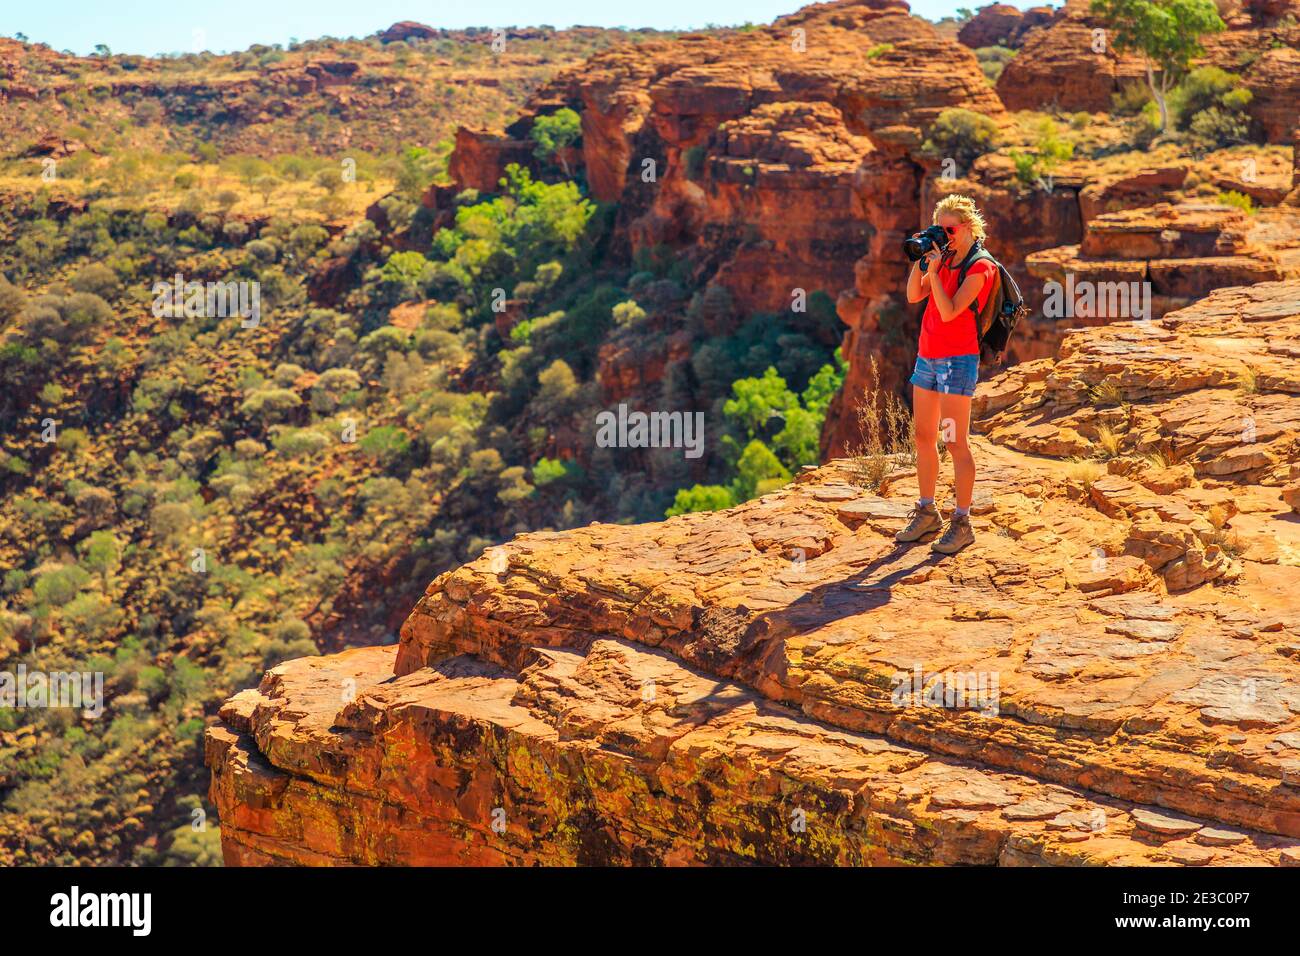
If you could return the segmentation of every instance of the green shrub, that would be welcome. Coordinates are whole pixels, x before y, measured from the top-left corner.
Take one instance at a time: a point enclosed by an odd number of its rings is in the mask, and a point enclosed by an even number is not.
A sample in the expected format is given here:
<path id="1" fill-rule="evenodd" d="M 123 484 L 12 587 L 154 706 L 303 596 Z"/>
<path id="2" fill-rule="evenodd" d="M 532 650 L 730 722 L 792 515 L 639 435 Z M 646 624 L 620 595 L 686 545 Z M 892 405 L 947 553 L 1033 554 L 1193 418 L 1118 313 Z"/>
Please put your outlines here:
<path id="1" fill-rule="evenodd" d="M 1195 114 L 1190 123 L 1189 130 L 1194 141 L 1206 150 L 1250 142 L 1250 119 L 1244 112 L 1235 112 L 1219 107 L 1211 107 Z"/>
<path id="2" fill-rule="evenodd" d="M 665 517 L 669 518 L 686 513 L 721 510 L 732 506 L 736 503 L 730 490 L 723 486 L 697 484 L 689 489 L 679 489 L 676 493 L 673 505 L 665 511 Z"/>
<path id="3" fill-rule="evenodd" d="M 1247 111 L 1253 95 L 1238 76 L 1217 67 L 1205 66 L 1192 71 L 1170 96 L 1171 117 L 1176 128 L 1189 132 L 1195 145 L 1202 149 L 1213 149 L 1250 141 L 1251 120 Z"/>
<path id="4" fill-rule="evenodd" d="M 1016 56 L 1016 51 L 1003 46 L 993 46 L 975 49 L 974 53 L 989 85 L 996 85 L 1007 63 Z"/>
<path id="5" fill-rule="evenodd" d="M 985 115 L 961 108 L 949 108 L 940 113 L 930 128 L 923 146 L 924 151 L 933 156 L 954 159 L 962 169 L 968 169 L 977 158 L 995 148 L 998 132 L 996 123 Z"/>
<path id="6" fill-rule="evenodd" d="M 1254 215 L 1257 211 L 1254 205 L 1253 199 L 1249 196 L 1236 191 L 1220 192 L 1217 197 L 1218 202 L 1238 208 L 1250 215 Z"/>

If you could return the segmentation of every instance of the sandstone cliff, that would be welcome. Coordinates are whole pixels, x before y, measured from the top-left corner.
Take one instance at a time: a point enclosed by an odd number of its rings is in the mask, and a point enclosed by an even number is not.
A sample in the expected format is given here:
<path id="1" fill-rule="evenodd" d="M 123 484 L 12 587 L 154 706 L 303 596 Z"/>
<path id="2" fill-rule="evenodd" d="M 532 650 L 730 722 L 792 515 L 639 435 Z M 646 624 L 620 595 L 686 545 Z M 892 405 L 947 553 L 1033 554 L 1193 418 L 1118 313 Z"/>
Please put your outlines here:
<path id="1" fill-rule="evenodd" d="M 946 561 L 891 541 L 915 493 L 914 472 L 897 460 L 875 493 L 856 487 L 854 463 L 834 460 L 776 493 L 724 512 L 687 515 L 661 523 L 522 535 L 432 583 L 402 629 L 401 644 L 287 662 L 226 704 L 205 743 L 227 864 L 775 863 L 1300 864 L 1300 616 L 1291 597 L 1300 585 L 1300 378 L 1300 281 L 1224 290 L 1162 319 L 1069 333 L 1059 358 L 1025 363 L 982 385 L 976 405 L 982 490 L 975 507 L 976 545 Z"/>

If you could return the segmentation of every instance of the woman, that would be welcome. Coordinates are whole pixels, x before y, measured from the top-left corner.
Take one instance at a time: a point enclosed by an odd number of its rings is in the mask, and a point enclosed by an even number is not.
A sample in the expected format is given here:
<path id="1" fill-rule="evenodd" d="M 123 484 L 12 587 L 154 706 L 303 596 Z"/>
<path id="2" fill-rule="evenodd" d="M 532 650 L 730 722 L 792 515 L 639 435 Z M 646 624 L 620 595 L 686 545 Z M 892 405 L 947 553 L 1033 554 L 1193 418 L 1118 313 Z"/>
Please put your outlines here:
<path id="1" fill-rule="evenodd" d="M 944 533 L 930 545 L 934 553 L 954 554 L 974 541 L 969 518 L 976 468 L 968 443 L 970 409 L 978 375 L 979 345 L 975 314 L 982 309 L 997 280 L 996 266 L 984 259 L 973 264 L 958 289 L 960 266 L 975 245 L 985 240 L 985 222 L 971 198 L 958 195 L 947 195 L 936 204 L 932 221 L 946 232 L 948 239 L 946 250 L 933 249 L 912 266 L 907 285 L 908 302 L 917 302 L 929 297 L 922 321 L 916 366 L 911 377 L 919 498 L 906 527 L 895 536 L 898 542 L 911 543 L 939 531 L 944 525 L 934 500 L 939 464 L 937 442 L 942 421 L 944 445 L 953 458 L 956 507 Z"/>

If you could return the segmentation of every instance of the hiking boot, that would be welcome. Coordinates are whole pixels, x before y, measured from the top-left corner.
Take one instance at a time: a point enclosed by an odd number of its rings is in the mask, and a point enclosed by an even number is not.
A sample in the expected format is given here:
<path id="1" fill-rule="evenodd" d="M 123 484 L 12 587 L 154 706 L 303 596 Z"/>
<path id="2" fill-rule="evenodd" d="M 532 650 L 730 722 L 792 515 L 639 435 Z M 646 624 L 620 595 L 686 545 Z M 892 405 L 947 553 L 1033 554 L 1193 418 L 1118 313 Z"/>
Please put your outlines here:
<path id="1" fill-rule="evenodd" d="M 969 516 L 954 514 L 951 519 L 945 532 L 940 538 L 931 544 L 931 550 L 937 553 L 947 555 L 955 554 L 974 541 L 974 536 L 970 523 Z"/>
<path id="2" fill-rule="evenodd" d="M 942 521 L 935 504 L 931 503 L 924 505 L 917 504 L 912 510 L 909 515 L 910 520 L 907 526 L 895 534 L 895 540 L 900 543 L 915 543 L 927 535 L 937 532 L 942 528 Z"/>

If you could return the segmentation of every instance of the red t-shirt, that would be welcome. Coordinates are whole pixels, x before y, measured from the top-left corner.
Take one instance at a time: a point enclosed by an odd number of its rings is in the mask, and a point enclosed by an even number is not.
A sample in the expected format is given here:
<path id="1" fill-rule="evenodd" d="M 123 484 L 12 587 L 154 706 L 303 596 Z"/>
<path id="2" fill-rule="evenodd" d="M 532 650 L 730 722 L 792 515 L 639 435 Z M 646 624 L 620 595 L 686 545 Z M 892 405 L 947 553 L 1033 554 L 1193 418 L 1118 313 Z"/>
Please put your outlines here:
<path id="1" fill-rule="evenodd" d="M 969 306 L 958 316 L 946 323 L 942 319 L 933 295 L 929 295 L 922 321 L 918 353 L 922 358 L 935 359 L 964 355 L 978 355 L 980 351 L 975 317 Z M 997 273 L 994 264 L 986 260 L 979 260 L 968 269 L 967 276 L 985 274 L 985 282 L 977 295 L 977 309 L 982 310 L 995 286 Z M 960 262 L 955 262 L 952 269 L 941 265 L 931 267 L 931 283 L 935 282 L 935 273 L 950 298 L 956 295 Z"/>

